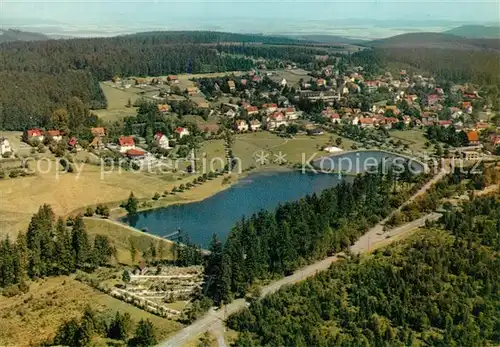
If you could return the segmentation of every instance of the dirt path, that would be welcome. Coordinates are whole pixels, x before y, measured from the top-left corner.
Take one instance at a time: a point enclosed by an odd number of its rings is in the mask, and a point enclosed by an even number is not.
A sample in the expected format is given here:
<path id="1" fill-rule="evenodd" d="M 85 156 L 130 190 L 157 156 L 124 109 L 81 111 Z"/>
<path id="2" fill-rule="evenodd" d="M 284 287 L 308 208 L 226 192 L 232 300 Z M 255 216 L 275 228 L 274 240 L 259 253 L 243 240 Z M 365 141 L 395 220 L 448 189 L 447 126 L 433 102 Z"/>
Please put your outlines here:
<path id="1" fill-rule="evenodd" d="M 234 301 L 220 310 L 210 309 L 205 316 L 159 344 L 159 346 L 169 346 L 176 347 L 181 346 L 194 337 L 198 336 L 208 330 L 213 329 L 213 326 L 228 316 L 250 305 L 243 299 L 239 299 Z M 424 226 L 427 220 L 437 220 L 441 215 L 437 213 L 432 213 L 413 221 L 383 233 L 383 225 L 388 218 L 387 218 L 372 228 L 365 234 L 354 244 L 349 248 L 352 252 L 358 254 L 371 251 L 376 243 L 384 246 L 405 234 L 419 227 Z M 317 273 L 328 269 L 332 263 L 341 259 L 341 253 L 327 258 L 298 270 L 291 275 L 280 279 L 262 288 L 261 295 L 264 296 L 275 292 L 285 285 L 290 285 L 299 282 L 317 274 Z M 404 204 L 398 210 L 424 193 L 435 183 L 444 177 L 448 172 L 441 171 L 429 181 Z"/>

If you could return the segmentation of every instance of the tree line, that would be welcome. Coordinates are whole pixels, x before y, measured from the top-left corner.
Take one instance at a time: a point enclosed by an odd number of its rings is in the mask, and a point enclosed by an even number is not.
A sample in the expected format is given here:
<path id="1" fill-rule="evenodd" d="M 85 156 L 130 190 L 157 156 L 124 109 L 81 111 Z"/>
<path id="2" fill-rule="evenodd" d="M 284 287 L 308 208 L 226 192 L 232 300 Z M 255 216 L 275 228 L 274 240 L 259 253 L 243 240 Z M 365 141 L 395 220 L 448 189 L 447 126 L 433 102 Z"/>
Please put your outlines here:
<path id="1" fill-rule="evenodd" d="M 441 222 L 444 230 L 435 229 L 420 232 L 410 240 L 378 251 L 372 256 L 363 259 L 358 257 L 338 263 L 311 279 L 281 290 L 254 303 L 247 309 L 230 317 L 228 324 L 230 328 L 241 332 L 235 346 L 281 345 L 286 346 L 397 346 L 405 345 L 468 346 L 497 345 L 500 341 L 500 319 L 497 313 L 500 302 L 498 295 L 500 279 L 499 264 L 497 259 L 500 210 L 500 204 L 496 196 L 476 199 L 460 208 L 446 213 Z"/>
<path id="2" fill-rule="evenodd" d="M 18 285 L 24 287 L 27 279 L 35 279 L 50 276 L 67 275 L 79 269 L 88 270 L 107 264 L 114 253 L 114 249 L 106 236 L 96 235 L 92 243 L 86 231 L 82 216 L 79 215 L 65 223 L 62 218 L 56 219 L 52 208 L 48 205 L 42 205 L 36 214 L 32 217 L 26 233 L 20 233 L 14 243 L 7 237 L 0 243 L 0 287 L 7 287 L 13 285 Z M 70 229 L 66 225 L 70 223 Z"/>
<path id="3" fill-rule="evenodd" d="M 0 44 L 0 78 L 5 81 L 0 87 L 0 130 L 24 130 L 31 127 L 44 127 L 47 123 L 43 121 L 55 110 L 65 106 L 71 97 L 78 97 L 89 109 L 101 109 L 107 107 L 107 103 L 98 81 L 109 80 L 116 75 L 123 77 L 134 76 L 161 76 L 178 73 L 202 73 L 226 71 L 248 70 L 254 67 L 253 57 L 296 60 L 300 62 L 314 61 L 314 55 L 323 52 L 317 49 L 284 45 L 278 46 L 244 46 L 250 42 L 262 42 L 266 44 L 287 43 L 295 40 L 259 36 L 206 32 L 161 32 L 157 33 L 146 33 L 108 38 L 86 38 L 29 42 L 13 42 Z M 218 44 L 231 41 L 240 43 L 234 45 Z"/>
<path id="4" fill-rule="evenodd" d="M 377 48 L 373 49 L 368 49 L 355 53 L 351 56 L 351 60 L 354 64 L 363 66 L 367 68 L 366 72 L 373 74 L 380 72 L 379 69 L 385 69 L 391 63 L 406 64 L 421 71 L 430 73 L 439 79 L 459 83 L 463 82 L 468 83 L 472 82 L 482 85 L 500 85 L 500 67 L 498 63 L 498 52 L 492 51 L 450 49 L 432 48 Z"/>
<path id="5" fill-rule="evenodd" d="M 211 252 L 206 265 L 206 284 L 205 293 L 217 304 L 230 301 L 235 297 L 241 297 L 246 293 L 254 282 L 278 276 L 288 275 L 300 266 L 346 249 L 372 226 L 388 215 L 392 208 L 398 205 L 400 199 L 394 199 L 394 187 L 400 181 L 415 182 L 416 177 L 389 175 L 379 172 L 357 176 L 351 183 L 343 181 L 335 187 L 325 190 L 318 195 L 312 194 L 298 201 L 282 204 L 273 211 L 262 211 L 243 219 L 234 226 L 224 244 L 214 236 L 209 248 Z"/>
<path id="6" fill-rule="evenodd" d="M 92 345 L 93 340 L 99 337 L 125 342 L 130 346 L 141 346 L 145 347 L 152 346 L 157 344 L 154 327 L 151 321 L 147 319 L 142 319 L 137 323 L 134 331 L 134 323 L 129 313 L 120 313 L 118 310 L 113 317 L 108 314 L 101 314 L 95 311 L 90 307 L 86 307 L 81 318 L 81 319 L 74 318 L 63 323 L 58 329 L 55 336 L 51 341 L 47 341 L 45 345 L 76 346 L 83 346 Z"/>

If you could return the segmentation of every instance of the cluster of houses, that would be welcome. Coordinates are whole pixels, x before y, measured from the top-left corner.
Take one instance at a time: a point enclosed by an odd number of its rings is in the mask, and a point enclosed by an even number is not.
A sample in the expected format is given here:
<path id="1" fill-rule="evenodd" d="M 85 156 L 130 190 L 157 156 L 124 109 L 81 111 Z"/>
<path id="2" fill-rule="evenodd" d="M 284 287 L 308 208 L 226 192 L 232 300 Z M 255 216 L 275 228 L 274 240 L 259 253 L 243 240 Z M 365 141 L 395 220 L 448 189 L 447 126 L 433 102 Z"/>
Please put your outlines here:
<path id="1" fill-rule="evenodd" d="M 257 131 L 263 129 L 270 131 L 274 131 L 281 127 L 285 127 L 291 124 L 299 118 L 300 113 L 293 107 L 287 107 L 281 108 L 276 104 L 272 103 L 260 105 L 260 108 L 244 102 L 241 106 L 227 103 L 222 106 L 225 111 L 224 116 L 231 119 L 235 119 L 234 124 L 234 130 L 239 132 L 250 131 Z"/>
<path id="2" fill-rule="evenodd" d="M 137 145 L 134 136 L 122 136 L 118 138 L 118 144 L 114 145 L 106 142 L 106 130 L 102 127 L 94 127 L 90 129 L 93 139 L 89 144 L 89 147 L 97 150 L 101 150 L 107 148 L 115 150 L 119 153 L 133 159 L 139 159 L 144 158 L 148 153 Z M 31 144 L 42 143 L 47 139 L 52 142 L 59 143 L 63 140 L 63 133 L 58 130 L 49 130 L 45 131 L 36 128 L 27 130 L 25 134 L 25 141 Z M 157 147 L 163 149 L 171 149 L 169 138 L 161 132 L 157 132 L 154 136 L 154 142 Z M 74 135 L 68 139 L 67 144 L 69 149 L 81 150 L 78 140 Z M 0 138 L 1 154 L 7 153 L 12 151 L 7 138 Z M 174 130 L 176 135 L 179 139 L 190 134 L 189 130 L 183 127 L 179 127 Z"/>

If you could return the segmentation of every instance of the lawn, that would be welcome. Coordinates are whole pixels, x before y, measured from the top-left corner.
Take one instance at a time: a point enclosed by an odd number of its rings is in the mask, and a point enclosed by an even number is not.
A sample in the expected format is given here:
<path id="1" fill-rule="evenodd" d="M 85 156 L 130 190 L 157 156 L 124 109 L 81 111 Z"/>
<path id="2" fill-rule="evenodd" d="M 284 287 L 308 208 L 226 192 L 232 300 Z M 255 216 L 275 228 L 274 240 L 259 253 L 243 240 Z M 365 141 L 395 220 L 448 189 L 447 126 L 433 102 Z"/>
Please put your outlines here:
<path id="1" fill-rule="evenodd" d="M 160 174 L 140 172 L 135 172 L 115 169 L 112 173 L 101 172 L 101 167 L 88 164 L 78 163 L 75 172 L 59 175 L 52 161 L 52 170 L 43 173 L 39 172 L 34 176 L 0 180 L 0 234 L 15 234 L 21 230 L 25 230 L 32 215 L 37 212 L 40 205 L 45 204 L 51 205 L 57 215 L 65 215 L 76 212 L 79 208 L 81 212 L 85 206 L 103 203 L 107 204 L 111 207 L 118 206 L 120 202 L 128 198 L 131 191 L 140 199 L 151 199 L 156 192 L 161 193 L 174 187 L 193 180 L 195 176 L 188 174 L 178 174 L 176 179 L 172 179 L 172 174 Z M 222 177 L 197 187 L 187 192 L 169 198 L 173 200 L 184 200 L 192 198 L 200 198 L 212 194 L 220 189 Z M 208 145 L 215 154 L 221 151 L 222 142 Z M 48 166 L 40 165 L 41 169 L 45 170 Z M 37 163 L 31 163 L 32 167 L 36 167 Z"/>
<path id="2" fill-rule="evenodd" d="M 256 165 L 256 157 L 262 153 L 269 154 L 268 159 L 274 161 L 280 154 L 284 155 L 287 161 L 292 164 L 297 163 L 302 163 L 303 155 L 307 160 L 315 153 L 318 157 L 328 154 L 320 150 L 320 147 L 330 144 L 332 134 L 327 134 L 316 136 L 297 135 L 294 139 L 286 138 L 282 138 L 272 133 L 262 131 L 260 132 L 235 135 L 235 141 L 233 148 L 235 156 L 241 159 L 243 163 L 243 167 L 246 168 L 252 165 Z M 342 147 L 349 150 L 353 142 L 351 140 L 343 138 Z M 339 136 L 333 135 L 334 140 Z"/>
<path id="3" fill-rule="evenodd" d="M 114 121 L 122 119 L 128 116 L 132 116 L 136 114 L 136 110 L 134 107 L 130 108 L 126 107 L 129 99 L 133 103 L 141 97 L 137 94 L 137 90 L 132 88 L 123 90 L 111 86 L 106 82 L 104 83 L 100 83 L 101 88 L 103 91 L 105 96 L 108 103 L 107 109 L 103 110 L 94 110 L 93 112 L 97 114 L 102 120 L 107 121 Z"/>
<path id="4" fill-rule="evenodd" d="M 163 338 L 182 328 L 180 323 L 159 317 L 111 297 L 67 276 L 62 276 L 40 280 L 31 284 L 29 293 L 9 298 L 0 296 L 0 345 L 22 346 L 37 345 L 43 341 L 53 337 L 57 329 L 63 322 L 75 317 L 80 317 L 84 308 L 88 305 L 101 312 L 113 311 L 128 312 L 134 321 L 142 319 L 152 320 L 159 338 Z"/>
<path id="5" fill-rule="evenodd" d="M 396 140 L 401 140 L 404 144 L 408 144 L 412 151 L 421 153 L 429 150 L 425 148 L 425 143 L 428 142 L 427 138 L 422 130 L 415 129 L 413 130 L 397 130 L 389 132 L 392 138 Z"/>
<path id="6" fill-rule="evenodd" d="M 121 264 L 132 265 L 137 264 L 140 259 L 143 252 L 150 248 L 153 243 L 158 251 L 161 242 L 163 245 L 163 253 L 160 258 L 167 259 L 172 259 L 172 243 L 168 241 L 137 230 L 135 231 L 128 227 L 120 225 L 109 220 L 102 220 L 91 218 L 85 218 L 85 224 L 88 234 L 92 237 L 96 235 L 102 235 L 107 236 L 117 251 L 116 255 L 117 261 Z M 135 260 L 133 260 L 129 250 L 132 243 L 138 252 Z"/>

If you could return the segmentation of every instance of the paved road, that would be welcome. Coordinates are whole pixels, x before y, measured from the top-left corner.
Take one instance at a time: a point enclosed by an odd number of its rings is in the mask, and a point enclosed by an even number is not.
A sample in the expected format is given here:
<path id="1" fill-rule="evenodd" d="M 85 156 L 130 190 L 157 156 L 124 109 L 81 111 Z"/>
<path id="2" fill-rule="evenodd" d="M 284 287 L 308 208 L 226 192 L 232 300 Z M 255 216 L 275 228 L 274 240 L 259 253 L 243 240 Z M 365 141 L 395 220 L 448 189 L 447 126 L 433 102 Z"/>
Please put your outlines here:
<path id="1" fill-rule="evenodd" d="M 212 330 L 215 324 L 219 324 L 223 321 L 230 315 L 250 305 L 243 299 L 238 299 L 229 304 L 223 309 L 218 310 L 210 309 L 208 313 L 202 318 L 178 332 L 167 340 L 161 342 L 159 346 L 168 347 L 181 347 L 188 341 L 208 330 Z M 441 215 L 437 213 L 432 213 L 423 217 L 399 227 L 395 228 L 384 233 L 383 228 L 384 221 L 373 227 L 354 244 L 349 249 L 355 253 L 361 253 L 370 251 L 374 243 L 385 240 L 389 242 L 397 236 L 411 231 L 421 226 L 425 225 L 426 220 L 437 220 Z M 293 284 L 303 280 L 329 268 L 332 263 L 340 259 L 340 254 L 322 260 L 298 270 L 293 274 L 276 281 L 262 288 L 261 292 L 263 296 L 275 292 L 283 286 Z M 442 178 L 447 173 L 443 171 L 439 173 L 406 202 L 405 205 L 409 203 L 422 194 L 433 184 Z"/>

